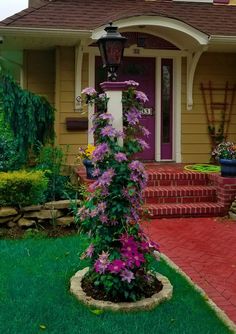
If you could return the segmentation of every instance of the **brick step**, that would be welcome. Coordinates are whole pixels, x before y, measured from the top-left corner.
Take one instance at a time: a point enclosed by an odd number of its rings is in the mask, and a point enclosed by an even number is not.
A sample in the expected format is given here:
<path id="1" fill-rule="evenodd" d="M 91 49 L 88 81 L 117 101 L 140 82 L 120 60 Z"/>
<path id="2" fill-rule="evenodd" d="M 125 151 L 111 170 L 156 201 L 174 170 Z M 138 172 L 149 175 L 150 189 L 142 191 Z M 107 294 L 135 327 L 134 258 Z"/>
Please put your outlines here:
<path id="1" fill-rule="evenodd" d="M 225 211 L 224 210 L 224 205 L 218 202 L 214 203 L 208 203 L 198 202 L 200 203 L 184 204 L 145 204 L 142 209 L 148 210 L 149 213 L 147 214 L 149 218 L 182 217 L 189 217 L 220 216 L 224 215 Z"/>
<path id="2" fill-rule="evenodd" d="M 207 202 L 216 202 L 217 200 L 216 192 L 216 188 L 212 186 L 180 186 L 176 187 L 172 186 L 167 187 L 146 187 L 143 193 L 144 203 L 161 203 L 159 204 L 168 203 L 186 203 Z"/>
<path id="3" fill-rule="evenodd" d="M 153 172 L 148 171 L 148 186 L 183 186 L 202 185 L 206 185 L 210 182 L 209 181 L 207 174 L 201 173 L 181 172 L 177 173 Z"/>

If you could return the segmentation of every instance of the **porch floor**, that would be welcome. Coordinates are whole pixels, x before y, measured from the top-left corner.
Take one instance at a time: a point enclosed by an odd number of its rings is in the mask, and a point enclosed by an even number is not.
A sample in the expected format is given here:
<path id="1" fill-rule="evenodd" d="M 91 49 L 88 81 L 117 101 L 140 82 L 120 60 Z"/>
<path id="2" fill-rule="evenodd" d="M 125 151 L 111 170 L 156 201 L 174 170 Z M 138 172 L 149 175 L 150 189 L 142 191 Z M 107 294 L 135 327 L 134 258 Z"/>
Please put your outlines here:
<path id="1" fill-rule="evenodd" d="M 236 228 L 236 224 L 232 221 L 220 217 L 216 218 L 188 218 L 160 219 L 152 220 L 143 224 L 144 229 L 151 239 L 159 244 L 161 251 L 165 254 L 185 272 L 195 283 L 199 285 L 216 304 L 227 314 L 230 319 L 236 323 Z"/>

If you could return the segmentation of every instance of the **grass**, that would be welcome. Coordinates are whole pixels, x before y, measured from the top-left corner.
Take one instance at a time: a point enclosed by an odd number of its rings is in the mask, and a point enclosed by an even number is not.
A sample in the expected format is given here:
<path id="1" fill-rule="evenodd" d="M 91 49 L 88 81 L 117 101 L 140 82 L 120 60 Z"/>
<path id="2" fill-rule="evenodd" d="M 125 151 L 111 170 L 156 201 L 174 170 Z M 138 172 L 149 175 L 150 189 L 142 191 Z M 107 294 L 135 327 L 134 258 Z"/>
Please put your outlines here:
<path id="1" fill-rule="evenodd" d="M 86 264 L 78 258 L 86 243 L 81 237 L 74 236 L 65 238 L 51 239 L 1 240 L 0 244 L 0 333 L 9 334 L 36 334 L 40 333 L 61 334 L 135 334 L 155 334 L 227 334 L 231 333 L 207 305 L 202 297 L 178 274 L 163 262 L 155 265 L 159 272 L 167 276 L 174 286 L 174 294 L 171 300 L 162 304 L 152 311 L 129 314 L 124 314 L 107 312 L 97 315 L 79 303 L 69 292 L 69 279 L 77 270 Z"/>

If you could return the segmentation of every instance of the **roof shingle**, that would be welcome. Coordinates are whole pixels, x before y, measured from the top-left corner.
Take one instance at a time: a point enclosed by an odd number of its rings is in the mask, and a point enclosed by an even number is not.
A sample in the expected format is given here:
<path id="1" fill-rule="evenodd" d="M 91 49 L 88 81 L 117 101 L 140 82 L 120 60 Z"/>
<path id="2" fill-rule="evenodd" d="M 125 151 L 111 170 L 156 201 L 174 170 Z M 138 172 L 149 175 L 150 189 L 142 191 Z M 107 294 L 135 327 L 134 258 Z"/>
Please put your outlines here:
<path id="1" fill-rule="evenodd" d="M 115 21 L 119 19 L 145 15 L 148 16 L 163 16 L 179 20 L 209 35 L 223 35 L 232 36 L 236 35 L 236 6 L 218 5 L 214 5 L 209 3 L 177 2 L 170 0 L 158 0 L 154 1 L 138 0 L 55 0 L 43 4 L 38 8 L 29 8 L 10 17 L 1 22 L 0 25 L 6 27 L 45 28 L 64 29 L 87 30 L 92 30 L 111 21 Z"/>

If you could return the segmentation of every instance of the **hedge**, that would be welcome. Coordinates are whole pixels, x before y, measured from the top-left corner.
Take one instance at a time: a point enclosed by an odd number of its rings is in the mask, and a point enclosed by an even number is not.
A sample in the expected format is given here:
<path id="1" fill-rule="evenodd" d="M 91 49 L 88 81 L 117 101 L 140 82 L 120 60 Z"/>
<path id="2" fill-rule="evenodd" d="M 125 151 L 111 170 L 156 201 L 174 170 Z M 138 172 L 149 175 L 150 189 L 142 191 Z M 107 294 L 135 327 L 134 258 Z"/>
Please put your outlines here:
<path id="1" fill-rule="evenodd" d="M 42 171 L 31 171 L 19 170 L 21 171 L 7 172 L 0 172 L 0 206 L 16 206 L 18 207 L 30 205 L 42 203 L 45 198 L 45 193 L 47 189 L 48 180 Z"/>

